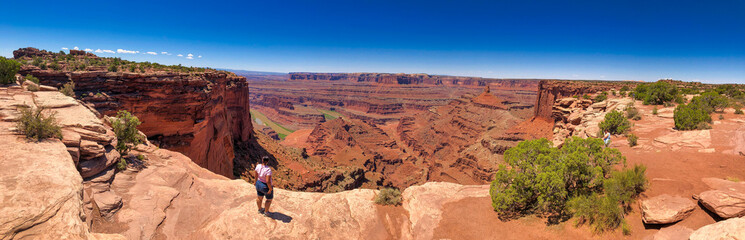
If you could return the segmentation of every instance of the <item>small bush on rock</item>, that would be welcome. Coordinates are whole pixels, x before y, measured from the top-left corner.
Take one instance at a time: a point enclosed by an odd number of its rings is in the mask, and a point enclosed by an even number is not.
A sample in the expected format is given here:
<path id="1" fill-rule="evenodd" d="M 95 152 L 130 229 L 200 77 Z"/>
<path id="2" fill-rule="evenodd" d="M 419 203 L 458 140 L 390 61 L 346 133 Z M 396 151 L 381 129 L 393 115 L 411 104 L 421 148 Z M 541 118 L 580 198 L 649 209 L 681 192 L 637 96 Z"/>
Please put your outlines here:
<path id="1" fill-rule="evenodd" d="M 126 170 L 127 166 L 127 163 L 125 158 L 123 157 L 121 157 L 119 161 L 116 165 L 117 170 L 122 171 Z"/>
<path id="2" fill-rule="evenodd" d="M 742 110 L 743 109 L 738 109 L 740 108 L 734 110 L 736 111 L 734 113 L 739 115 L 743 115 L 744 114 Z"/>
<path id="3" fill-rule="evenodd" d="M 17 129 L 29 139 L 40 140 L 50 138 L 55 138 L 62 139 L 61 130 L 56 121 L 55 114 L 51 113 L 45 116 L 44 109 L 38 108 L 34 110 L 27 108 L 20 108 L 21 116 L 17 124 Z"/>
<path id="4" fill-rule="evenodd" d="M 33 85 L 28 85 L 27 88 L 28 91 L 35 92 L 40 90 L 41 89 L 37 86 L 39 85 L 35 85 L 31 84 Z"/>
<path id="5" fill-rule="evenodd" d="M 658 115 L 658 109 L 655 105 L 655 107 L 653 107 L 652 112 L 653 115 Z"/>
<path id="6" fill-rule="evenodd" d="M 385 205 L 400 205 L 402 201 L 402 198 L 400 190 L 392 188 L 385 188 L 380 190 L 374 201 L 376 204 Z"/>
<path id="7" fill-rule="evenodd" d="M 117 117 L 113 119 L 111 124 L 114 131 L 117 137 L 118 141 L 116 148 L 122 155 L 126 154 L 132 146 L 135 146 L 141 142 L 140 136 L 139 136 L 137 128 L 141 123 L 137 117 L 125 110 L 122 110 L 117 113 Z"/>
<path id="8" fill-rule="evenodd" d="M 607 98 L 607 93 L 604 92 L 596 96 L 593 100 L 593 102 L 601 102 L 607 100 L 608 96 Z"/>
<path id="9" fill-rule="evenodd" d="M 67 96 L 75 98 L 74 87 L 75 86 L 74 82 L 71 81 L 67 83 L 63 85 L 63 86 L 60 90 L 60 92 Z"/>
<path id="10" fill-rule="evenodd" d="M 599 125 L 600 129 L 604 132 L 607 131 L 613 134 L 622 134 L 629 130 L 631 126 L 630 122 L 624 117 L 622 113 L 614 110 L 607 114 L 604 119 Z"/>
<path id="11" fill-rule="evenodd" d="M 20 69 L 21 64 L 16 61 L 12 59 L 8 59 L 3 57 L 0 57 L 0 84 L 8 84 L 15 83 L 16 79 L 15 76 L 16 74 Z"/>
<path id="12" fill-rule="evenodd" d="M 39 83 L 40 85 L 40 80 L 32 75 L 28 74 L 24 77 L 24 79 L 34 83 L 38 85 Z"/>

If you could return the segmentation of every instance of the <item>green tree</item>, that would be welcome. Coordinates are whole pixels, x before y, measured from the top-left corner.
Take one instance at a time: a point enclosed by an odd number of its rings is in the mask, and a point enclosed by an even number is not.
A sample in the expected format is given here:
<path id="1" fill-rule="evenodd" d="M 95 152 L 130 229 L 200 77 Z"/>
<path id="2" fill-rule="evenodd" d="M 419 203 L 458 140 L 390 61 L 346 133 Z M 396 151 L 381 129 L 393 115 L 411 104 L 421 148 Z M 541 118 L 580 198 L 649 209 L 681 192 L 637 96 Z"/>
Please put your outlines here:
<path id="1" fill-rule="evenodd" d="M 632 94 L 635 99 L 643 101 L 643 104 L 648 105 L 658 105 L 675 101 L 680 94 L 676 86 L 670 83 L 662 81 L 657 81 L 659 82 L 642 84 L 638 85 Z"/>
<path id="2" fill-rule="evenodd" d="M 684 104 L 678 105 L 674 111 L 674 118 L 675 128 L 679 130 L 687 130 L 704 129 L 708 127 L 707 123 L 712 123 L 711 114 L 698 104 L 690 103 L 688 104 Z"/>
<path id="3" fill-rule="evenodd" d="M 15 76 L 20 69 L 21 64 L 14 60 L 5 58 L 4 57 L 0 57 L 0 84 L 9 84 L 17 82 Z"/>
<path id="4" fill-rule="evenodd" d="M 699 96 L 694 97 L 691 101 L 691 103 L 696 105 L 709 113 L 717 111 L 723 111 L 729 104 L 728 98 L 714 91 L 708 91 L 703 93 Z"/>
<path id="5" fill-rule="evenodd" d="M 117 113 L 117 117 L 112 120 L 112 127 L 117 137 L 118 143 L 116 149 L 123 155 L 129 152 L 130 148 L 142 142 L 141 141 L 137 128 L 141 123 L 137 117 L 125 110 L 122 110 Z"/>
<path id="6" fill-rule="evenodd" d="M 531 212 L 552 216 L 560 216 L 564 213 L 566 201 L 571 197 L 579 195 L 586 195 L 602 189 L 603 180 L 612 170 L 613 165 L 626 160 L 618 150 L 611 148 L 605 148 L 602 140 L 593 138 L 587 139 L 573 137 L 566 140 L 561 149 L 553 148 L 550 141 L 543 139 L 524 141 L 505 152 L 504 158 L 510 168 L 505 165 L 500 165 L 490 189 L 490 194 L 492 198 L 492 205 L 502 218 L 510 218 Z"/>
<path id="7" fill-rule="evenodd" d="M 622 134 L 629 130 L 631 126 L 630 122 L 625 118 L 623 113 L 614 110 L 609 113 L 607 113 L 604 119 L 599 125 L 600 129 L 604 132 L 607 131 L 614 135 L 618 134 Z"/>

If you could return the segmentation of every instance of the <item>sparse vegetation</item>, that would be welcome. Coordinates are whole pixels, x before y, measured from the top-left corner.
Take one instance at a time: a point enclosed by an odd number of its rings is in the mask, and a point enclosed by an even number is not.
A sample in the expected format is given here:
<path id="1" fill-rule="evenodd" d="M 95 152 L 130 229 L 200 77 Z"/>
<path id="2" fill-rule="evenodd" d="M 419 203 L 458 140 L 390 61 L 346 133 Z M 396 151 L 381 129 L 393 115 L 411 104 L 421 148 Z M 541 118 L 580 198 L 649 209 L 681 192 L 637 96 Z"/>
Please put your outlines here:
<path id="1" fill-rule="evenodd" d="M 630 147 L 633 147 L 637 145 L 638 138 L 639 137 L 634 134 L 628 134 L 627 137 L 628 142 Z"/>
<path id="2" fill-rule="evenodd" d="M 402 201 L 402 198 L 400 190 L 392 188 L 385 188 L 380 190 L 374 201 L 376 204 L 385 205 L 400 205 Z"/>
<path id="3" fill-rule="evenodd" d="M 41 89 L 37 86 L 39 85 L 30 84 L 32 85 L 28 85 L 27 88 L 27 90 L 33 92 L 39 91 Z"/>
<path id="4" fill-rule="evenodd" d="M 565 142 L 562 148 L 553 148 L 550 141 L 542 139 L 524 141 L 505 152 L 504 159 L 510 167 L 500 165 L 490 189 L 493 207 L 504 220 L 534 213 L 549 217 L 549 221 L 565 219 L 573 215 L 579 219 L 578 223 L 588 222 L 594 225 L 598 232 L 616 228 L 623 222 L 624 210 L 621 206 L 629 206 L 633 198 L 646 188 L 645 167 L 639 166 L 622 171 L 613 170 L 613 165 L 625 162 L 625 157 L 616 149 L 603 147 L 603 142 L 597 138 L 583 139 L 574 136 Z"/>
<path id="5" fill-rule="evenodd" d="M 17 129 L 29 139 L 40 140 L 50 138 L 56 138 L 60 139 L 62 138 L 60 125 L 58 127 L 54 113 L 44 114 L 44 108 L 38 108 L 34 109 L 26 108 L 20 108 L 21 115 L 17 124 Z"/>
<path id="6" fill-rule="evenodd" d="M 75 83 L 71 81 L 65 84 L 64 84 L 60 90 L 60 92 L 67 96 L 72 97 L 74 98 L 75 96 L 74 89 Z"/>
<path id="7" fill-rule="evenodd" d="M 742 110 L 738 108 L 737 110 L 736 108 L 734 113 L 739 115 L 743 115 L 744 114 Z"/>
<path id="8" fill-rule="evenodd" d="M 590 95 L 586 94 L 585 94 L 581 97 L 584 99 L 588 99 L 588 100 L 592 99 Z"/>
<path id="9" fill-rule="evenodd" d="M 624 133 L 630 129 L 631 125 L 629 121 L 624 117 L 622 113 L 614 110 L 609 113 L 607 113 L 604 119 L 599 125 L 600 129 L 604 132 L 607 131 L 615 135 Z"/>
<path id="10" fill-rule="evenodd" d="M 652 110 L 652 114 L 654 115 L 658 115 L 658 109 L 655 105 Z"/>
<path id="11" fill-rule="evenodd" d="M 15 75 L 20 69 L 21 64 L 16 61 L 12 59 L 8 59 L 3 57 L 0 57 L 0 84 L 8 84 L 15 83 L 16 81 Z"/>
<path id="12" fill-rule="evenodd" d="M 735 177 L 727 177 L 726 180 L 734 182 L 740 182 L 741 180 L 739 178 Z"/>
<path id="13" fill-rule="evenodd" d="M 719 116 L 719 120 L 724 120 L 725 119 L 723 115 L 721 113 Z"/>
<path id="14" fill-rule="evenodd" d="M 602 92 L 602 93 L 597 95 L 593 100 L 593 102 L 601 102 L 607 100 L 608 96 L 607 98 L 607 94 L 606 92 Z"/>
<path id="15" fill-rule="evenodd" d="M 643 101 L 643 104 L 648 105 L 658 105 L 666 103 L 670 103 L 674 101 L 681 101 L 682 97 L 676 86 L 667 82 L 661 81 L 657 81 L 659 82 L 651 83 L 641 84 L 637 86 L 632 95 L 635 99 Z"/>
<path id="16" fill-rule="evenodd" d="M 116 165 L 117 170 L 122 171 L 126 170 L 127 166 L 127 163 L 125 158 L 123 156 Z"/>
<path id="17" fill-rule="evenodd" d="M 633 106 L 629 106 L 625 109 L 626 113 L 626 117 L 627 119 L 631 119 L 636 121 L 641 120 L 642 117 L 637 108 Z"/>
<path id="18" fill-rule="evenodd" d="M 40 80 L 32 75 L 28 74 L 23 78 L 26 80 L 34 83 L 38 85 L 39 83 L 40 85 Z"/>
<path id="19" fill-rule="evenodd" d="M 125 110 L 122 110 L 117 113 L 117 117 L 112 119 L 112 127 L 117 137 L 118 141 L 116 148 L 123 156 L 134 146 L 140 143 L 141 141 L 137 128 L 141 123 L 137 117 Z"/>

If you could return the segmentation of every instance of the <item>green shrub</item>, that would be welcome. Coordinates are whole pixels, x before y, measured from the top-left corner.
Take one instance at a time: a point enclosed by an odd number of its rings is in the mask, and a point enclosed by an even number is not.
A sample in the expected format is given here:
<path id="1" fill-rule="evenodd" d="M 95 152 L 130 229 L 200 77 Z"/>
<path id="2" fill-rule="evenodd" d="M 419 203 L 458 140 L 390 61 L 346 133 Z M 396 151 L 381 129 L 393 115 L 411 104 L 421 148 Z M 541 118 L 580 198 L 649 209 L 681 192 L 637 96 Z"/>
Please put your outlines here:
<path id="1" fill-rule="evenodd" d="M 601 102 L 607 100 L 607 93 L 604 92 L 596 96 L 593 100 L 593 102 Z"/>
<path id="2" fill-rule="evenodd" d="M 639 137 L 634 134 L 628 134 L 627 139 L 630 147 L 633 147 L 637 145 L 638 138 Z"/>
<path id="3" fill-rule="evenodd" d="M 637 86 L 632 95 L 633 95 L 635 99 L 643 101 L 643 104 L 648 105 L 658 105 L 674 101 L 680 94 L 676 86 L 667 82 L 661 81 L 657 81 L 659 82 L 651 83 L 641 84 Z"/>
<path id="4" fill-rule="evenodd" d="M 40 84 L 40 80 L 32 75 L 28 74 L 23 78 L 26 78 L 24 79 L 32 82 L 36 84 Z"/>
<path id="5" fill-rule="evenodd" d="M 116 166 L 117 170 L 122 171 L 126 170 L 127 166 L 127 163 L 125 158 L 123 157 L 122 156 Z"/>
<path id="6" fill-rule="evenodd" d="M 387 205 L 400 205 L 402 201 L 402 198 L 401 193 L 398 189 L 390 188 L 385 188 L 380 190 L 374 201 L 376 204 Z"/>
<path id="7" fill-rule="evenodd" d="M 653 107 L 652 112 L 653 115 L 658 115 L 658 109 L 655 105 L 655 107 Z"/>
<path id="8" fill-rule="evenodd" d="M 581 97 L 584 99 L 588 99 L 588 100 L 592 99 L 590 95 L 586 94 L 585 94 Z"/>
<path id="9" fill-rule="evenodd" d="M 707 123 L 711 123 L 712 120 L 708 112 L 699 105 L 695 104 L 693 103 L 678 105 L 674 112 L 674 116 L 675 128 L 679 130 L 687 130 L 704 129 L 708 129 L 709 127 Z"/>
<path id="10" fill-rule="evenodd" d="M 719 120 L 724 120 L 725 119 L 723 115 L 720 114 L 719 116 Z"/>
<path id="11" fill-rule="evenodd" d="M 604 119 L 599 125 L 600 129 L 604 132 L 607 131 L 614 135 L 618 134 L 622 134 L 629 130 L 631 126 L 630 122 L 624 117 L 622 113 L 615 110 L 607 114 Z"/>
<path id="12" fill-rule="evenodd" d="M 135 146 L 141 142 L 140 136 L 139 136 L 137 128 L 141 123 L 137 117 L 125 110 L 122 110 L 117 113 L 117 117 L 112 120 L 112 127 L 117 137 L 118 141 L 116 148 L 122 155 L 126 154 L 132 146 Z"/>
<path id="13" fill-rule="evenodd" d="M 569 197 L 589 193 L 600 190 L 604 177 L 610 173 L 613 165 L 626 160 L 617 149 L 605 148 L 602 140 L 594 138 L 586 139 L 573 137 L 567 139 L 561 149 L 553 148 L 550 141 L 544 138 L 520 142 L 517 146 L 506 151 L 504 155 L 505 162 L 511 166 L 510 170 L 504 165 L 500 165 L 490 188 L 493 208 L 500 214 L 500 218 L 511 218 L 526 213 L 534 212 L 551 216 L 558 216 L 564 214 L 565 204 Z"/>
<path id="14" fill-rule="evenodd" d="M 21 65 L 21 64 L 16 61 L 12 59 L 8 59 L 3 57 L 0 57 L 0 84 L 9 84 L 17 82 L 15 76 L 20 69 Z"/>
<path id="15" fill-rule="evenodd" d="M 32 65 L 39 67 L 41 67 L 43 63 L 42 59 L 39 57 L 35 57 L 32 62 Z"/>
<path id="16" fill-rule="evenodd" d="M 17 129 L 29 139 L 40 140 L 50 138 L 55 138 L 62 139 L 61 129 L 58 125 L 55 118 L 55 113 L 51 113 L 46 116 L 43 113 L 45 109 L 39 108 L 34 110 L 27 108 L 20 109 L 21 115 L 17 124 Z"/>
<path id="17" fill-rule="evenodd" d="M 129 65 L 129 71 L 131 72 L 135 72 L 136 68 L 136 66 L 134 65 Z"/>
<path id="18" fill-rule="evenodd" d="M 624 219 L 621 224 L 622 231 L 623 235 L 625 235 L 627 236 L 631 234 L 631 230 L 629 225 L 628 224 Z"/>
<path id="19" fill-rule="evenodd" d="M 742 110 L 738 108 L 737 110 L 736 108 L 734 113 L 739 115 L 743 115 L 744 114 Z"/>
<path id="20" fill-rule="evenodd" d="M 30 84 L 32 85 L 28 85 L 27 88 L 27 90 L 33 92 L 39 91 L 40 89 L 38 85 Z"/>
<path id="21" fill-rule="evenodd" d="M 74 82 L 71 81 L 67 83 L 63 85 L 63 86 L 60 90 L 60 92 L 67 96 L 75 98 L 73 97 L 75 97 L 74 86 L 75 86 Z"/>
<path id="22" fill-rule="evenodd" d="M 619 224 L 623 229 L 625 224 L 624 215 L 624 209 L 629 209 L 631 201 L 640 193 L 646 189 L 648 182 L 645 176 L 645 167 L 637 164 L 633 169 L 629 169 L 619 172 L 613 172 L 611 177 L 604 180 L 604 186 L 605 194 L 602 196 L 596 193 L 589 195 L 581 195 L 573 197 L 567 202 L 567 210 L 577 218 L 577 224 L 587 223 L 593 226 L 596 232 L 601 232 L 618 228 Z"/>
<path id="23" fill-rule="evenodd" d="M 51 61 L 53 62 L 49 65 L 49 69 L 50 68 L 53 70 L 57 71 L 61 69 L 57 62 L 58 61 Z"/>
<path id="24" fill-rule="evenodd" d="M 111 65 L 108 67 L 108 71 L 111 72 L 117 72 L 118 70 L 118 66 L 116 65 Z"/>
<path id="25" fill-rule="evenodd" d="M 611 91 L 612 96 L 617 96 L 617 92 L 615 91 Z"/>
<path id="26" fill-rule="evenodd" d="M 720 112 L 724 110 L 729 104 L 728 99 L 724 96 L 712 91 L 702 93 L 700 96 L 697 96 L 692 99 L 690 104 L 696 105 L 709 113 L 714 112 L 718 110 Z"/>
<path id="27" fill-rule="evenodd" d="M 633 106 L 630 106 L 625 109 L 626 113 L 626 118 L 636 120 L 641 120 L 641 114 L 640 114 L 638 109 Z"/>

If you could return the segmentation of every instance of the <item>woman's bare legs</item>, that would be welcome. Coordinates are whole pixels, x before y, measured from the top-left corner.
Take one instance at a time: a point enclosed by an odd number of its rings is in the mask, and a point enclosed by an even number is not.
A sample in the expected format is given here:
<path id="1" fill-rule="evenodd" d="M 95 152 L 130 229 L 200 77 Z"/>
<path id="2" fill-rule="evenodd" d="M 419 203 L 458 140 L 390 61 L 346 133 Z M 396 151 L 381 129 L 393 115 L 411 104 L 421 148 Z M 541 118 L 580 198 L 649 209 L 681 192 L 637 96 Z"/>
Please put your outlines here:
<path id="1" fill-rule="evenodd" d="M 269 210 L 271 205 L 272 199 L 267 199 L 265 205 L 265 210 L 263 210 L 267 213 L 269 213 Z"/>
<path id="2" fill-rule="evenodd" d="M 259 196 L 257 198 L 257 205 L 260 212 L 262 208 L 261 207 L 263 199 L 263 197 Z M 268 201 L 270 201 L 269 199 Z"/>

